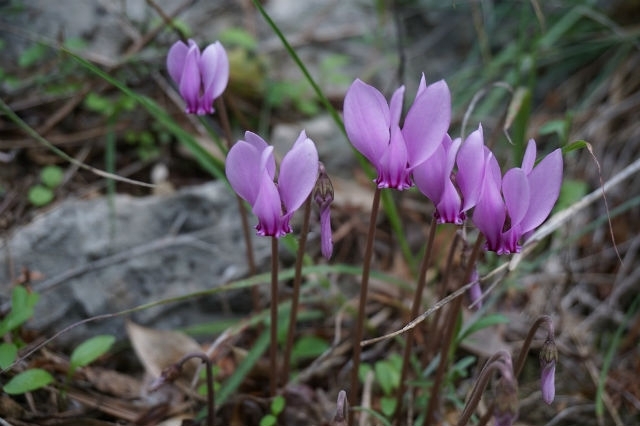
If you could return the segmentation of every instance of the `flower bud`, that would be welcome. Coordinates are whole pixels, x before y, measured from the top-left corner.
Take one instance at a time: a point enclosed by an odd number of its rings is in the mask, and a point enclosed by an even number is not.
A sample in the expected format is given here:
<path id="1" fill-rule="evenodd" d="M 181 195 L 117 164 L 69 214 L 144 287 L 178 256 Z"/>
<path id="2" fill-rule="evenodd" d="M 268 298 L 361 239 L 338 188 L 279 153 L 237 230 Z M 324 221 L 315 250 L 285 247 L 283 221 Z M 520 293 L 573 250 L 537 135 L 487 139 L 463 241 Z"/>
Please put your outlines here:
<path id="1" fill-rule="evenodd" d="M 318 206 L 320 210 L 321 242 L 321 250 L 324 257 L 328 259 L 332 256 L 333 246 L 330 218 L 330 206 L 334 198 L 334 192 L 333 187 L 322 162 L 319 162 L 319 166 L 318 177 L 312 195 L 314 201 Z"/>
<path id="2" fill-rule="evenodd" d="M 544 344 L 540 352 L 539 357 L 541 369 L 541 387 L 542 397 L 546 404 L 550 404 L 553 402 L 555 395 L 555 373 L 556 363 L 558 359 L 558 353 L 557 348 L 553 339 L 547 339 Z"/>

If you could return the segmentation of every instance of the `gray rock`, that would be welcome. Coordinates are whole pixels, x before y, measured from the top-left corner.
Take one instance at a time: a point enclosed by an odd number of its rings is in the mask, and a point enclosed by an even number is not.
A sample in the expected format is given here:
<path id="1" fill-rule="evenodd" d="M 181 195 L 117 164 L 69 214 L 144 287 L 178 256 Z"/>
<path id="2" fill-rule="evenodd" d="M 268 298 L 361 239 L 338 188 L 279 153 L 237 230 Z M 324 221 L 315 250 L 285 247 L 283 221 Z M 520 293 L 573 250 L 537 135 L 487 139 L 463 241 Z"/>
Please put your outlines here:
<path id="1" fill-rule="evenodd" d="M 111 205 L 107 198 L 88 200 L 68 200 L 14 233 L 0 249 L 1 258 L 12 260 L 15 272 L 24 268 L 44 274 L 44 280 L 35 283 L 33 288 L 42 294 L 34 317 L 28 325 L 49 334 L 86 317 L 124 310 L 142 304 L 171 298 L 211 288 L 246 275 L 248 271 L 242 231 L 235 198 L 224 183 L 217 182 L 181 190 L 171 195 L 137 198 L 118 194 Z M 184 302 L 168 304 L 134 313 L 131 318 L 137 322 L 162 328 L 192 325 L 251 309 L 248 293 L 235 291 L 218 296 L 192 298 Z M 75 329 L 60 340 L 67 342 L 101 333 L 124 335 L 123 318 L 94 322 Z M 270 254 L 268 240 L 255 237 L 254 242 L 257 263 L 264 266 Z M 5 306 L 9 300 L 11 278 L 4 267 L 0 274 L 0 293 Z"/>

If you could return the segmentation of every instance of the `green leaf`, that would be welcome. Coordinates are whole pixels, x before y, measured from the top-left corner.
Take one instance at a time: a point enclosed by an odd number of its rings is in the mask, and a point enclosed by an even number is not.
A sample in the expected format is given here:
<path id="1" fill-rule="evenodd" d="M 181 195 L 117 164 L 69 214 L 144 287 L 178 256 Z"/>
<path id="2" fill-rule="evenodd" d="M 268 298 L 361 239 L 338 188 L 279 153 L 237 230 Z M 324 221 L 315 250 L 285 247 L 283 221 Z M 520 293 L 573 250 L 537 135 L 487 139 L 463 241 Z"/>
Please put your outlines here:
<path id="1" fill-rule="evenodd" d="M 222 43 L 229 47 L 234 45 L 240 47 L 250 50 L 254 50 L 258 48 L 258 43 L 254 36 L 246 30 L 236 27 L 232 27 L 220 33 L 219 38 Z"/>
<path id="2" fill-rule="evenodd" d="M 383 414 L 387 416 L 387 417 L 391 417 L 393 414 L 396 408 L 396 404 L 397 398 L 394 396 L 386 396 L 380 398 L 380 408 Z"/>
<path id="3" fill-rule="evenodd" d="M 568 179 L 564 179 L 562 183 L 560 194 L 557 202 L 553 209 L 556 211 L 560 211 L 572 205 L 586 195 L 588 191 L 588 186 L 586 182 L 580 180 Z"/>
<path id="4" fill-rule="evenodd" d="M 262 418 L 260 422 L 260 426 L 275 426 L 277 423 L 277 419 L 274 415 L 270 414 L 268 414 Z"/>
<path id="5" fill-rule="evenodd" d="M 4 392 L 11 394 L 21 394 L 41 388 L 53 382 L 54 378 L 46 371 L 42 369 L 30 369 L 16 375 L 3 387 Z"/>
<path id="6" fill-rule="evenodd" d="M 12 292 L 12 297 L 11 310 L 7 316 L 0 322 L 0 336 L 2 336 L 23 324 L 26 321 L 33 316 L 33 308 L 39 299 L 39 295 L 36 293 L 31 293 L 22 286 L 16 286 Z"/>
<path id="7" fill-rule="evenodd" d="M 110 335 L 97 335 L 85 341 L 75 348 L 70 357 L 70 370 L 73 371 L 79 367 L 86 366 L 107 352 L 111 347 L 115 341 L 115 337 Z"/>
<path id="8" fill-rule="evenodd" d="M 563 155 L 573 151 L 586 148 L 590 145 L 587 141 L 581 140 L 577 140 L 563 147 L 562 150 Z"/>
<path id="9" fill-rule="evenodd" d="M 467 337 L 480 330 L 494 325 L 508 323 L 509 319 L 503 314 L 495 313 L 497 314 L 491 314 L 480 318 L 476 321 L 468 325 L 461 330 L 459 335 L 456 340 L 458 344 Z"/>
<path id="10" fill-rule="evenodd" d="M 49 188 L 45 186 L 39 184 L 33 186 L 29 188 L 28 195 L 29 202 L 36 207 L 41 207 L 46 205 L 50 203 L 54 199 L 54 195 L 53 191 Z"/>
<path id="11" fill-rule="evenodd" d="M 46 48 L 44 45 L 37 43 L 23 51 L 18 60 L 18 65 L 22 68 L 26 68 L 31 66 L 35 64 L 41 60 L 46 52 Z"/>
<path id="12" fill-rule="evenodd" d="M 286 401 L 284 397 L 282 395 L 278 395 L 276 396 L 275 396 L 271 403 L 271 410 L 272 414 L 276 416 L 276 417 L 284 410 Z"/>
<path id="13" fill-rule="evenodd" d="M 315 336 L 304 336 L 296 342 L 292 350 L 292 359 L 297 360 L 307 358 L 314 358 L 322 354 L 330 347 L 329 343 L 322 339 Z"/>
<path id="14" fill-rule="evenodd" d="M 11 343 L 0 343 L 0 368 L 5 369 L 9 367 L 15 360 L 17 356 L 18 350 L 15 344 Z"/>
<path id="15" fill-rule="evenodd" d="M 54 189 L 61 184 L 64 177 L 64 173 L 60 167 L 53 165 L 44 167 L 41 171 L 40 178 L 43 184 L 50 189 Z"/>
<path id="16" fill-rule="evenodd" d="M 399 384 L 400 378 L 400 371 L 396 369 L 394 365 L 391 362 L 384 360 L 375 363 L 374 367 L 375 371 L 376 379 L 383 391 L 384 395 L 392 395 L 393 390 L 397 388 Z"/>

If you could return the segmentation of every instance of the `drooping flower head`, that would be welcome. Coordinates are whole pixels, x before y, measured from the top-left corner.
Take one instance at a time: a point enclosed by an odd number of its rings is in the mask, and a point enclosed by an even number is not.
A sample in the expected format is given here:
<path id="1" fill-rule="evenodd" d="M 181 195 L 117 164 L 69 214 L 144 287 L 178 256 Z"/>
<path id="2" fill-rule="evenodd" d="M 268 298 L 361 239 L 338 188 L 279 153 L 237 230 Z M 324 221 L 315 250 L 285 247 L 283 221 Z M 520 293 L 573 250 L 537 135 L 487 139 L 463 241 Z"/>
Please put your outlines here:
<path id="1" fill-rule="evenodd" d="M 485 165 L 486 169 L 482 185 L 482 192 L 473 215 L 473 221 L 487 239 L 487 248 L 500 254 L 518 253 L 521 249 L 520 241 L 530 233 L 546 219 L 558 198 L 562 181 L 563 166 L 561 150 L 557 149 L 548 155 L 534 167 L 536 152 L 536 144 L 532 138 L 528 144 L 521 167 L 509 169 L 502 178 L 496 159 L 491 155 Z"/>
<path id="2" fill-rule="evenodd" d="M 311 192 L 316 182 L 318 171 L 318 155 L 314 142 L 302 131 L 290 151 L 283 157 L 276 183 L 276 167 L 273 150 L 260 136 L 251 132 L 245 132 L 245 139 L 235 143 L 228 153 L 225 166 L 227 178 L 235 192 L 252 206 L 253 212 L 258 217 L 257 234 L 263 236 L 272 236 L 278 238 L 291 232 L 290 220 L 295 211 L 299 209 Z"/>
<path id="3" fill-rule="evenodd" d="M 463 144 L 459 137 L 453 141 L 446 133 L 441 144 L 437 146 L 435 152 L 425 161 L 415 167 L 413 174 L 414 182 L 420 191 L 433 201 L 436 207 L 435 216 L 438 223 L 449 223 L 462 224 L 465 218 L 465 212 L 474 207 L 478 199 L 485 169 L 484 165 L 486 153 L 483 139 L 482 128 L 480 127 L 467 137 Z M 457 163 L 458 169 L 454 177 L 454 167 Z"/>
<path id="4" fill-rule="evenodd" d="M 353 146 L 375 166 L 378 174 L 376 181 L 379 188 L 394 188 L 400 190 L 412 187 L 411 174 L 414 168 L 432 155 L 441 143 L 450 123 L 451 107 L 450 93 L 447 84 L 442 80 L 427 86 L 423 76 L 415 99 L 407 114 L 402 129 L 400 123 L 404 93 L 404 86 L 397 89 L 392 96 L 389 104 L 377 89 L 357 79 L 352 84 L 347 92 L 344 102 L 344 119 L 346 132 Z"/>
<path id="5" fill-rule="evenodd" d="M 539 355 L 541 370 L 541 391 L 544 402 L 550 405 L 553 401 L 555 397 L 555 371 L 558 358 L 558 351 L 554 339 L 550 336 L 544 343 Z"/>
<path id="6" fill-rule="evenodd" d="M 179 87 L 179 91 L 186 103 L 186 112 L 199 115 L 210 114 L 214 112 L 213 103 L 214 99 L 220 96 L 227 86 L 229 75 L 229 63 L 227 55 L 222 45 L 218 42 L 209 45 L 201 53 L 199 48 L 193 40 L 189 40 L 188 45 L 181 41 L 175 42 L 170 49 L 167 58 L 167 68 L 170 76 Z"/>

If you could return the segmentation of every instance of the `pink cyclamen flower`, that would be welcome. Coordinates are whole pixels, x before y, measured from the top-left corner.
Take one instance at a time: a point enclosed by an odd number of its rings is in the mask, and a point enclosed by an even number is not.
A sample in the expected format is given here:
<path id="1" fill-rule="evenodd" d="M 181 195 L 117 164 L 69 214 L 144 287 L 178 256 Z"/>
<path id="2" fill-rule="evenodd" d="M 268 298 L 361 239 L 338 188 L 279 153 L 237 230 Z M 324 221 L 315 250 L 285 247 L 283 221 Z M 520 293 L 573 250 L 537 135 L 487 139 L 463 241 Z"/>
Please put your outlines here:
<path id="1" fill-rule="evenodd" d="M 352 84 L 346 94 L 344 102 L 344 118 L 345 128 L 349 139 L 355 148 L 361 153 L 376 167 L 378 175 L 376 181 L 379 188 L 394 188 L 400 190 L 412 187 L 411 174 L 414 168 L 432 155 L 440 144 L 449 127 L 451 111 L 451 101 L 449 89 L 444 79 L 427 86 L 422 75 L 417 95 L 406 116 L 402 129 L 400 123 L 404 93 L 404 85 L 397 89 L 392 96 L 389 104 L 377 89 L 357 79 Z"/>
<path id="2" fill-rule="evenodd" d="M 485 148 L 483 138 L 482 128 L 480 126 L 476 131 L 472 132 L 462 144 L 460 137 L 453 141 L 446 133 L 441 144 L 437 146 L 435 152 L 425 161 L 415 167 L 413 174 L 414 181 L 419 190 L 429 198 L 436 206 L 435 216 L 438 223 L 449 223 L 462 224 L 465 218 L 465 212 L 474 207 L 479 197 L 484 171 Z M 458 170 L 454 177 L 454 167 L 457 163 Z"/>
<path id="3" fill-rule="evenodd" d="M 232 187 L 238 195 L 249 203 L 258 219 L 257 234 L 263 236 L 272 236 L 278 238 L 291 232 L 290 220 L 295 211 L 299 209 L 314 188 L 318 172 L 318 155 L 315 145 L 303 130 L 291 149 L 282 160 L 276 185 L 275 178 L 276 167 L 272 146 L 268 145 L 260 136 L 251 132 L 245 132 L 245 140 L 240 140 L 234 144 L 227 155 L 225 167 L 227 177 Z"/>
<path id="4" fill-rule="evenodd" d="M 209 45 L 201 53 L 199 48 L 193 40 L 189 40 L 188 45 L 181 41 L 175 42 L 170 49 L 167 58 L 167 68 L 170 76 L 179 87 L 179 91 L 186 103 L 186 112 L 199 115 L 210 114 L 214 112 L 213 101 L 222 94 L 227 85 L 229 77 L 229 63 L 227 55 L 222 45 L 218 42 Z"/>
<path id="5" fill-rule="evenodd" d="M 487 248 L 500 254 L 518 253 L 521 249 L 520 240 L 531 232 L 547 218 L 559 196 L 562 180 L 563 166 L 561 150 L 557 149 L 548 155 L 534 167 L 536 152 L 536 145 L 533 139 L 528 143 L 521 168 L 511 168 L 501 179 L 498 163 L 491 154 L 485 164 L 485 175 L 482 186 L 482 192 L 473 215 L 473 221 L 487 239 Z"/>

